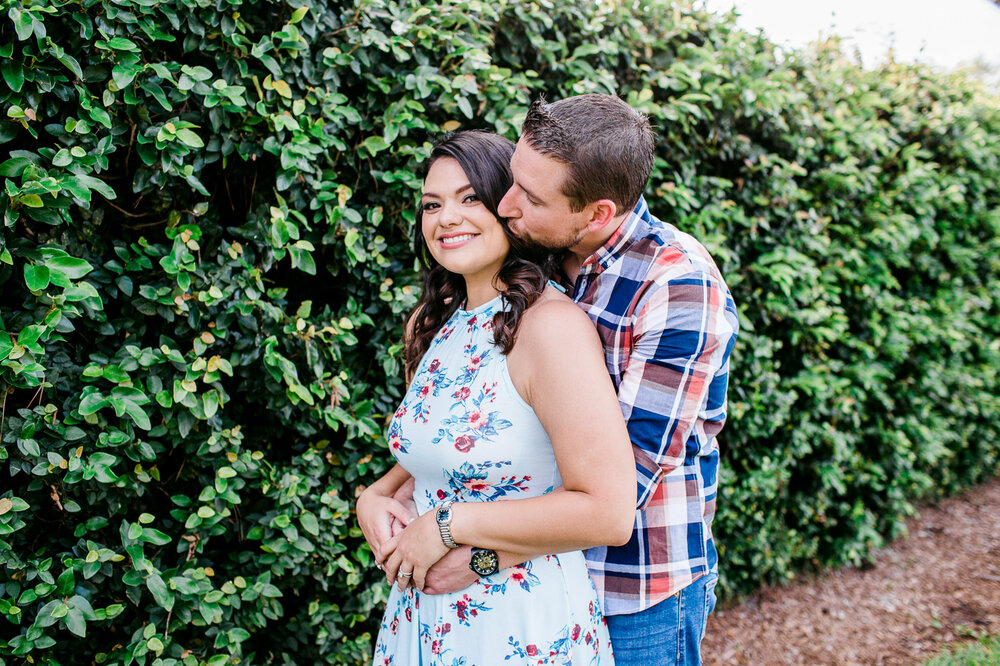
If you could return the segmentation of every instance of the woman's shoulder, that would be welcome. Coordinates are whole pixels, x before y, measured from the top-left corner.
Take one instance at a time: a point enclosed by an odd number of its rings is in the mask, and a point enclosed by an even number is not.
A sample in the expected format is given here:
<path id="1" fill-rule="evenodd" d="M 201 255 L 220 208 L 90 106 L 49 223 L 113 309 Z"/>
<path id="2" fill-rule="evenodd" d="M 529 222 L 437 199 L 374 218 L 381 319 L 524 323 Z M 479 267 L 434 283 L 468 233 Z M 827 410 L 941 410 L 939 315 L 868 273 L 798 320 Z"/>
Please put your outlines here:
<path id="1" fill-rule="evenodd" d="M 537 300 L 524 312 L 519 333 L 519 340 L 534 346 L 537 341 L 549 344 L 561 341 L 571 341 L 582 336 L 589 337 L 596 334 L 593 324 L 583 310 L 561 291 L 547 285 Z"/>

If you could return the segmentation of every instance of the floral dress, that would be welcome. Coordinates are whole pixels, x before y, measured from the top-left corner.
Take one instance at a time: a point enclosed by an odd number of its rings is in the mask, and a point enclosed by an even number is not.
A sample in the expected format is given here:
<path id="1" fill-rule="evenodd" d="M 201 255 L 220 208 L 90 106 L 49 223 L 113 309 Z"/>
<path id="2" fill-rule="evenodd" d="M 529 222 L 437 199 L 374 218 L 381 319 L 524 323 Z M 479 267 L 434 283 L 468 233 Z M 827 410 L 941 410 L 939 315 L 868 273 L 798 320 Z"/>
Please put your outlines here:
<path id="1" fill-rule="evenodd" d="M 562 484 L 550 440 L 530 406 L 520 397 L 510 379 L 505 356 L 493 344 L 492 316 L 504 305 L 499 297 L 473 310 L 458 310 L 435 336 L 389 426 L 388 441 L 394 456 L 415 479 L 414 499 L 419 513 L 430 511 L 449 499 L 462 502 L 498 501 L 543 495 Z M 427 595 L 408 587 L 403 593 L 393 585 L 379 633 L 374 656 L 376 666 L 453 665 L 474 666 L 563 664 L 608 666 L 613 663 L 607 629 L 581 551 L 540 557 L 481 579 L 464 590 L 444 595 Z"/>

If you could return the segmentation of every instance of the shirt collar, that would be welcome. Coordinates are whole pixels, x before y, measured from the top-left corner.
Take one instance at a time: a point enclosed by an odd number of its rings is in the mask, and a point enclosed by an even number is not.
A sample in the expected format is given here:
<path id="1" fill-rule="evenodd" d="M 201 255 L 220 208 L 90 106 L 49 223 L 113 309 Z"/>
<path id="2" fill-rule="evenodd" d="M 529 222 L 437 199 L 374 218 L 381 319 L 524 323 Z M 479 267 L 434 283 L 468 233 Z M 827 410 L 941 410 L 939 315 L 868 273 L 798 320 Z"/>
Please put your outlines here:
<path id="1" fill-rule="evenodd" d="M 641 195 L 634 209 L 604 245 L 586 259 L 581 266 L 580 273 L 598 273 L 603 271 L 613 262 L 624 254 L 638 238 L 645 236 L 645 231 L 649 229 L 650 213 L 644 198 Z"/>

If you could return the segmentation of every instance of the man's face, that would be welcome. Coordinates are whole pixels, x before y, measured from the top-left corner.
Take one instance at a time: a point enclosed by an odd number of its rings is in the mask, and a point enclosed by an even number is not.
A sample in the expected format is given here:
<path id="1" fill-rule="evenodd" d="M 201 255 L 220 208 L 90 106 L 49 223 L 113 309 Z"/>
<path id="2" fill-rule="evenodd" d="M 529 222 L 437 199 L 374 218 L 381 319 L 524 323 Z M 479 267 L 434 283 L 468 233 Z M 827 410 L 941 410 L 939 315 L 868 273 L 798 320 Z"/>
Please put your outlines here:
<path id="1" fill-rule="evenodd" d="M 569 169 L 568 165 L 541 154 L 522 139 L 518 143 L 510 162 L 514 183 L 498 205 L 498 214 L 508 219 L 509 227 L 517 236 L 551 249 L 571 249 L 583 240 L 588 231 L 589 214 L 586 208 L 580 212 L 573 212 L 568 198 L 562 193 L 562 186 L 568 177 Z"/>

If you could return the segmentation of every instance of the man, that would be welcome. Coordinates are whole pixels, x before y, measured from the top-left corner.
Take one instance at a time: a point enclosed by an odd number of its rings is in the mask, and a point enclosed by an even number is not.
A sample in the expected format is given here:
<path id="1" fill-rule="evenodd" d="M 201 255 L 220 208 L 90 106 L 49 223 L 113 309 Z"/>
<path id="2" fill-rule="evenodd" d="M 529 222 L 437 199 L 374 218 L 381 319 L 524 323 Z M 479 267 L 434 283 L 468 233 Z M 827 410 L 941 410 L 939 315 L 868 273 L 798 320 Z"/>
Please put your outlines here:
<path id="1" fill-rule="evenodd" d="M 583 95 L 548 104 L 536 102 L 528 112 L 512 162 L 514 185 L 497 208 L 516 234 L 548 247 L 570 250 L 563 266 L 569 294 L 594 322 L 604 343 L 608 370 L 615 384 L 633 445 L 638 480 L 636 523 L 631 541 L 626 546 L 593 548 L 587 552 L 588 565 L 603 603 L 618 664 L 700 664 L 700 646 L 708 613 L 713 609 L 718 559 L 711 532 L 717 490 L 718 448 L 715 438 L 725 421 L 729 358 L 738 330 L 736 307 L 714 262 L 700 242 L 650 215 L 642 195 L 653 165 L 653 137 L 647 119 L 615 96 Z"/>
<path id="2" fill-rule="evenodd" d="M 540 101 L 530 106 L 511 165 L 515 183 L 497 208 L 517 235 L 550 248 L 568 249 L 562 276 L 569 295 L 594 320 L 605 347 L 607 368 L 615 384 L 633 446 L 638 481 L 636 521 L 631 541 L 622 547 L 596 547 L 587 552 L 588 566 L 602 601 L 618 666 L 666 664 L 700 664 L 700 645 L 708 615 L 714 607 L 718 559 L 711 532 L 717 489 L 718 455 L 716 436 L 725 422 L 729 358 L 738 329 L 736 307 L 712 258 L 694 238 L 651 216 L 642 195 L 653 165 L 653 137 L 647 119 L 615 96 L 583 95 L 548 104 Z M 429 571 L 425 592 L 438 593 L 462 589 L 476 580 L 469 563 L 471 548 L 453 550 Z M 524 557 L 500 552 L 499 567 L 523 562 Z"/>

